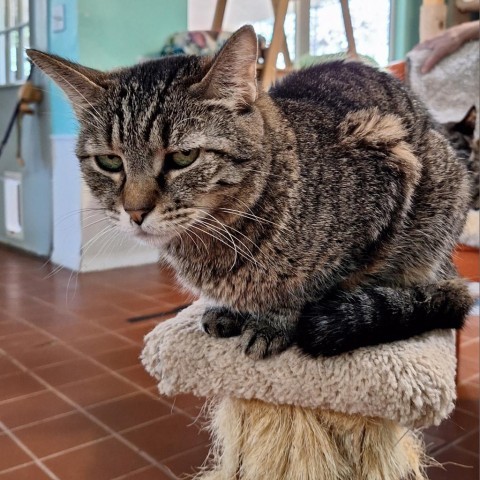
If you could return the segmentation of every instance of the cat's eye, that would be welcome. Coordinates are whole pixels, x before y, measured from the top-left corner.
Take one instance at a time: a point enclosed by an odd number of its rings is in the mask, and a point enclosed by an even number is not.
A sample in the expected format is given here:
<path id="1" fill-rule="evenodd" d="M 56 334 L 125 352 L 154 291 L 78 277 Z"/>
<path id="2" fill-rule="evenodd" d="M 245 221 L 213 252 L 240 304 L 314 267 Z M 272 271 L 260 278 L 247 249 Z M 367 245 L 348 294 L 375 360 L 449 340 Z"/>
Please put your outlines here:
<path id="1" fill-rule="evenodd" d="M 183 151 L 175 152 L 171 154 L 171 159 L 176 168 L 184 168 L 190 165 L 199 157 L 200 149 L 196 149 L 192 149 L 187 151 Z"/>
<path id="2" fill-rule="evenodd" d="M 95 156 L 95 160 L 98 166 L 102 169 L 108 172 L 115 173 L 119 172 L 123 170 L 123 164 L 122 160 L 119 156 L 113 155 L 99 155 Z"/>

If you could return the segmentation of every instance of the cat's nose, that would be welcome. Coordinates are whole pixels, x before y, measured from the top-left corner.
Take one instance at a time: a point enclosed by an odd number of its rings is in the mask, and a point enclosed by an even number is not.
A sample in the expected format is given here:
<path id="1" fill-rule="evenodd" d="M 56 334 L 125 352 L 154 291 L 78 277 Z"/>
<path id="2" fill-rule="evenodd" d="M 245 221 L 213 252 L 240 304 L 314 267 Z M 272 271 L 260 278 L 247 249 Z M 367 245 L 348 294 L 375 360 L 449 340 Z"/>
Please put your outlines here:
<path id="1" fill-rule="evenodd" d="M 129 209 L 125 208 L 125 210 L 129 215 L 132 221 L 136 223 L 136 224 L 140 226 L 150 211 L 152 211 L 154 207 L 153 206 L 149 206 L 139 209 Z"/>

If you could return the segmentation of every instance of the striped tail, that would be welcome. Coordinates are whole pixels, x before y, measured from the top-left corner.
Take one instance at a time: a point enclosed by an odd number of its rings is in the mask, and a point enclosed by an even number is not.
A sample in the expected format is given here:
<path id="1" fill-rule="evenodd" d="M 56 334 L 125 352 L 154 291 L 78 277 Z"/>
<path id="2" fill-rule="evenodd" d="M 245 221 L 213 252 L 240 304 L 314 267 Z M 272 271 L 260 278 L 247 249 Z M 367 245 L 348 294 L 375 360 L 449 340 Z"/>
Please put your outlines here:
<path id="1" fill-rule="evenodd" d="M 461 329 L 473 303 L 467 287 L 460 279 L 456 279 L 427 285 L 404 288 L 379 287 L 371 286 L 359 287 L 351 291 L 336 291 L 319 301 L 305 305 L 298 326 L 296 342 L 305 353 L 312 356 L 332 356 L 362 347 L 392 342 L 409 338 L 434 329 Z"/>

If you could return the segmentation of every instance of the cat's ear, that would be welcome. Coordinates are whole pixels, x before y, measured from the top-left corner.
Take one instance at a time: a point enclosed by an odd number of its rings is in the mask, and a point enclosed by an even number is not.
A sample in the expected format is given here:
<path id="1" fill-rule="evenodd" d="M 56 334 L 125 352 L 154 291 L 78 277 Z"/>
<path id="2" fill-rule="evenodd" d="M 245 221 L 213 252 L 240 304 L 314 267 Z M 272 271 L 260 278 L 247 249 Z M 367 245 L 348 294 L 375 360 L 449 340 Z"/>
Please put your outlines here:
<path id="1" fill-rule="evenodd" d="M 33 63 L 52 79 L 66 94 L 72 105 L 78 117 L 87 107 L 95 104 L 105 91 L 107 74 L 93 69 L 82 66 L 53 54 L 49 54 L 33 49 L 28 49 L 26 53 Z"/>
<path id="2" fill-rule="evenodd" d="M 238 108 L 242 108 L 251 105 L 255 102 L 257 95 L 256 68 L 258 49 L 256 34 L 252 26 L 246 25 L 235 32 L 227 41 L 214 58 L 210 68 L 202 80 L 191 87 L 192 91 L 209 99 L 219 100 Z"/>
<path id="3" fill-rule="evenodd" d="M 459 122 L 457 126 L 457 130 L 466 135 L 473 137 L 476 125 L 477 112 L 475 106 L 472 106 L 463 119 Z"/>

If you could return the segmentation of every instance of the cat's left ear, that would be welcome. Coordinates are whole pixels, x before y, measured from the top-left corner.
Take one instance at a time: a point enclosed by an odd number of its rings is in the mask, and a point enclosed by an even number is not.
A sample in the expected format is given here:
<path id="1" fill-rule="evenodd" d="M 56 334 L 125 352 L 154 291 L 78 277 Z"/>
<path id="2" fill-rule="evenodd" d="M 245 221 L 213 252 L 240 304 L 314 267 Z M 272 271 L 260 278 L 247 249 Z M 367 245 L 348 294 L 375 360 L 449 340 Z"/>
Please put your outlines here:
<path id="1" fill-rule="evenodd" d="M 215 57 L 209 70 L 202 80 L 191 87 L 191 91 L 206 98 L 221 101 L 240 109 L 253 104 L 257 97 L 256 69 L 258 52 L 257 37 L 252 26 L 246 25 L 235 32 L 227 41 Z"/>
<path id="2" fill-rule="evenodd" d="M 46 74 L 64 91 L 71 103 L 77 116 L 81 116 L 84 111 L 90 106 L 95 105 L 105 92 L 107 80 L 107 74 L 75 63 L 56 55 L 51 54 L 32 49 L 28 49 L 26 53 L 33 63 L 41 69 Z"/>

